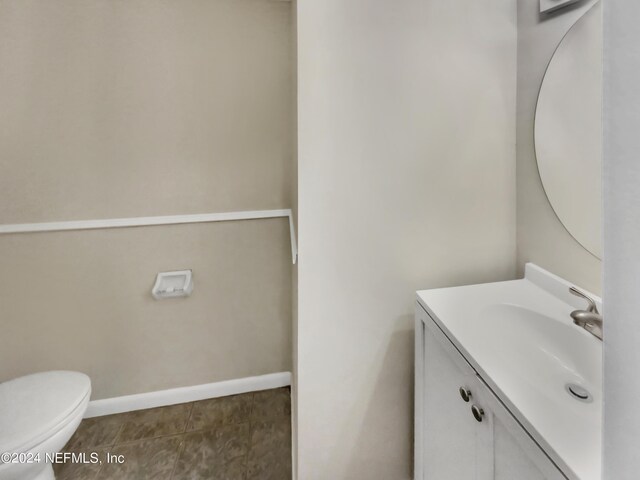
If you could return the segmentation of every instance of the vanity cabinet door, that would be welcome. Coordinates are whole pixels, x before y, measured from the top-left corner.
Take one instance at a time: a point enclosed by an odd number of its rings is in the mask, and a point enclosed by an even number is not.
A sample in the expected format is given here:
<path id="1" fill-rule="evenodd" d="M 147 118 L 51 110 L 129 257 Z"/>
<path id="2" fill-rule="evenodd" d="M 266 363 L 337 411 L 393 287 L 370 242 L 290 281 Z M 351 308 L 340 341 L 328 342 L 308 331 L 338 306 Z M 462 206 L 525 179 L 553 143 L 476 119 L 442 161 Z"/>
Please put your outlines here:
<path id="1" fill-rule="evenodd" d="M 494 430 L 494 449 L 495 471 L 495 480 L 512 480 L 515 478 L 522 480 L 547 480 L 547 477 L 540 470 L 530 459 L 522 448 L 521 449 L 513 436 L 500 419 L 495 417 Z"/>
<path id="2" fill-rule="evenodd" d="M 477 389 L 477 381 L 475 373 L 461 356 L 455 357 L 446 351 L 446 337 L 434 327 L 424 329 L 424 378 L 422 419 L 423 469 L 421 480 L 451 480 L 456 479 L 489 480 L 493 478 L 492 432 L 491 415 L 486 416 L 480 423 L 474 418 L 471 408 L 474 402 L 473 391 Z M 471 391 L 471 399 L 467 402 L 461 397 L 460 388 Z"/>
<path id="3" fill-rule="evenodd" d="M 511 413 L 478 376 L 478 399 L 484 409 L 486 416 L 491 416 L 491 422 L 493 426 L 493 446 L 494 480 L 566 480 L 566 478 L 544 452 L 515 419 Z"/>

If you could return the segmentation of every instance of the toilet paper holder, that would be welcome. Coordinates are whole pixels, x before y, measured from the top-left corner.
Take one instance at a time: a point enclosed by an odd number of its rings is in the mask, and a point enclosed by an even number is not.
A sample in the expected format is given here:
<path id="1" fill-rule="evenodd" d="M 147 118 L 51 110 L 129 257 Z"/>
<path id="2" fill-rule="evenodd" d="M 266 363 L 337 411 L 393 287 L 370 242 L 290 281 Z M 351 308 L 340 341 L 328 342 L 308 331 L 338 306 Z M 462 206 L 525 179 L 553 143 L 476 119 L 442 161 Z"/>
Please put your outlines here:
<path id="1" fill-rule="evenodd" d="M 192 293 L 193 289 L 193 279 L 192 270 L 183 270 L 179 271 L 161 272 L 157 274 L 155 283 L 151 292 L 154 298 L 158 300 L 167 298 L 186 297 Z"/>

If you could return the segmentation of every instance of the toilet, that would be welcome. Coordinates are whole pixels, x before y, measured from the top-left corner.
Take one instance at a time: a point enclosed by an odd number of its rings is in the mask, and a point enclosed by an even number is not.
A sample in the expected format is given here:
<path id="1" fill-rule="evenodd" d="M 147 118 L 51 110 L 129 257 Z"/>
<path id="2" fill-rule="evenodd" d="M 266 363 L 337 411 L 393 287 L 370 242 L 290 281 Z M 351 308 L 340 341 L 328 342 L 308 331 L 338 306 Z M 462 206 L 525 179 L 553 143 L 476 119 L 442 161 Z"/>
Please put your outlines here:
<path id="1" fill-rule="evenodd" d="M 89 377 L 82 373 L 67 371 L 50 371 L 23 376 L 0 384 L 0 480 L 54 480 L 55 476 L 50 462 L 52 457 L 62 449 L 79 426 L 89 402 L 91 391 L 91 383 Z M 7 453 L 13 457 L 7 463 Z"/>

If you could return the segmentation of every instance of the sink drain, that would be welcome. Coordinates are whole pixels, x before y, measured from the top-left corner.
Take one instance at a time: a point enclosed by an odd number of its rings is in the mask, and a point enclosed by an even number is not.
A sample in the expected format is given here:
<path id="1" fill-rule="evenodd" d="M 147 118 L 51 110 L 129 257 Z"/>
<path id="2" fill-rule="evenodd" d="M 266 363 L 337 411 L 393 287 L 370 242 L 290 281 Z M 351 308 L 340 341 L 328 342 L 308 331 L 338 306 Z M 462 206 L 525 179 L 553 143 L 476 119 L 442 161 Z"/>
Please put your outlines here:
<path id="1" fill-rule="evenodd" d="M 590 403 L 588 402 L 592 402 L 592 397 L 590 393 L 583 387 L 579 385 L 571 383 L 567 383 L 565 387 L 566 390 L 571 396 L 580 401 Z"/>

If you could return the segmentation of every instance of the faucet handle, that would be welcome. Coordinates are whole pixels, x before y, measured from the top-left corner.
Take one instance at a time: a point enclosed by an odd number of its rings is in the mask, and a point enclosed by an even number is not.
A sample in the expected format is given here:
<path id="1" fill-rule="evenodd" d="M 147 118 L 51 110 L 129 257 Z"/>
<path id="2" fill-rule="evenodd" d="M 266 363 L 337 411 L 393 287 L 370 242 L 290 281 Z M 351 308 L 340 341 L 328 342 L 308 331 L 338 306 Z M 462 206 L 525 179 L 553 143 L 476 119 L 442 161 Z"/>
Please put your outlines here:
<path id="1" fill-rule="evenodd" d="M 570 293 L 571 293 L 576 296 L 580 297 L 584 299 L 588 302 L 588 306 L 586 310 L 588 312 L 592 312 L 598 314 L 599 314 L 595 301 L 593 299 L 582 292 L 575 287 L 573 287 L 573 286 L 569 288 Z"/>

